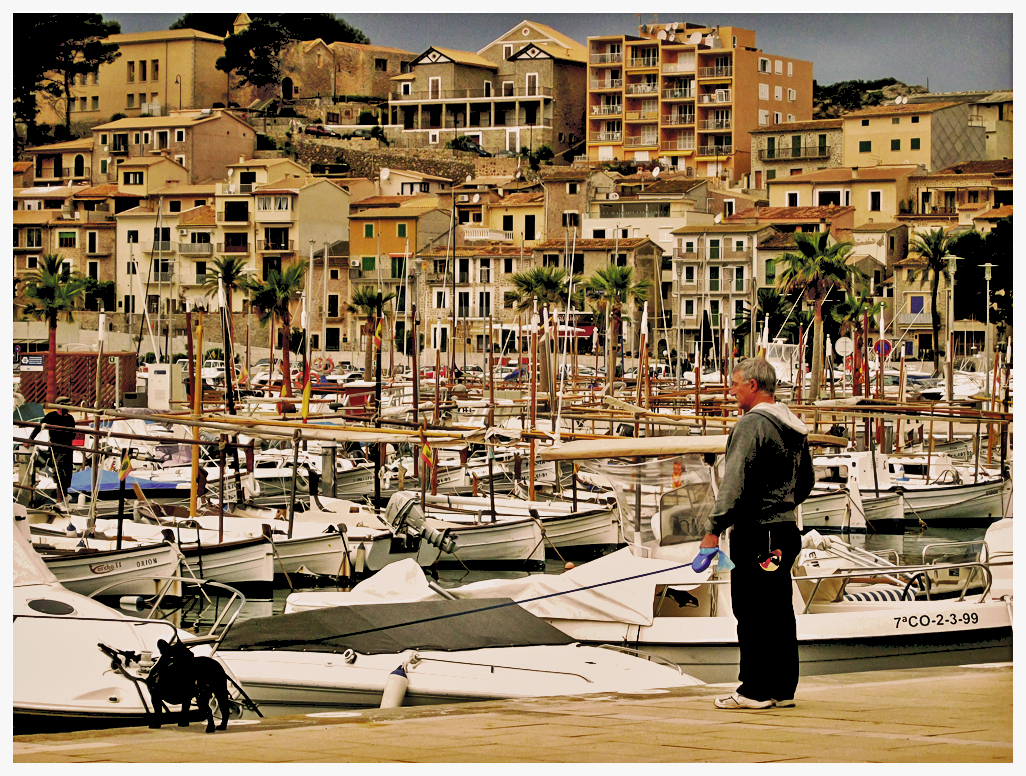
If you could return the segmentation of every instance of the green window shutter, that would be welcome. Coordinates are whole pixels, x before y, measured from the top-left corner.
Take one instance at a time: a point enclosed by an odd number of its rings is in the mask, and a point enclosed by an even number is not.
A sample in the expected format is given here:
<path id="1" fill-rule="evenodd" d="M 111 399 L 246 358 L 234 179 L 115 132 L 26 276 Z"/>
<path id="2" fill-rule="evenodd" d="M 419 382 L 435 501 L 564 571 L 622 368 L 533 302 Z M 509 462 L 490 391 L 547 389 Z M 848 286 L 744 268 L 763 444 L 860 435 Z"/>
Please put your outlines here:
<path id="1" fill-rule="evenodd" d="M 362 259 L 362 271 L 375 271 L 375 256 L 363 256 Z"/>
<path id="2" fill-rule="evenodd" d="M 920 150 L 920 138 L 910 138 L 910 150 Z"/>
<path id="3" fill-rule="evenodd" d="M 869 153 L 872 149 L 872 145 L 871 141 L 859 141 L 859 153 Z"/>
<path id="4" fill-rule="evenodd" d="M 364 226 L 364 238 L 374 238 L 374 225 L 371 223 L 365 223 Z"/>

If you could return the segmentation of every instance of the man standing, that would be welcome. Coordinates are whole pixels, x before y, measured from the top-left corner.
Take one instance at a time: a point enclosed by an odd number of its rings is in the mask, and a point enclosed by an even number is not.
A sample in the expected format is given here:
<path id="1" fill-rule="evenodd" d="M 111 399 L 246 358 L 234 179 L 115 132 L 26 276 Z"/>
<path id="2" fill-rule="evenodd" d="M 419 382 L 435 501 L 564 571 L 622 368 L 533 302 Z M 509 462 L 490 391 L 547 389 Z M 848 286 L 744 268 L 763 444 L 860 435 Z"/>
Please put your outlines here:
<path id="1" fill-rule="evenodd" d="M 794 695 L 798 682 L 798 653 L 795 616 L 792 603 L 791 568 L 802 546 L 794 510 L 810 493 L 814 478 L 806 425 L 784 405 L 775 402 L 776 373 L 766 359 L 752 358 L 739 362 L 733 372 L 730 394 L 736 398 L 742 414 L 728 437 L 724 473 L 701 547 L 718 547 L 719 534 L 733 525 L 730 542 L 732 607 L 736 620 L 740 655 L 739 688 L 730 695 L 716 699 L 715 706 L 726 709 L 753 709 L 794 706 Z"/>
<path id="2" fill-rule="evenodd" d="M 71 448 L 75 433 L 75 421 L 65 406 L 61 406 L 57 409 L 49 412 L 41 419 L 42 426 L 33 430 L 29 439 L 34 439 L 42 429 L 48 430 L 48 441 L 52 446 L 48 448 L 47 458 L 51 460 L 54 465 L 57 490 L 56 508 L 60 511 L 66 511 L 67 490 L 71 480 L 73 464 L 73 452 Z M 71 402 L 65 395 L 55 398 L 56 405 L 67 405 Z"/>

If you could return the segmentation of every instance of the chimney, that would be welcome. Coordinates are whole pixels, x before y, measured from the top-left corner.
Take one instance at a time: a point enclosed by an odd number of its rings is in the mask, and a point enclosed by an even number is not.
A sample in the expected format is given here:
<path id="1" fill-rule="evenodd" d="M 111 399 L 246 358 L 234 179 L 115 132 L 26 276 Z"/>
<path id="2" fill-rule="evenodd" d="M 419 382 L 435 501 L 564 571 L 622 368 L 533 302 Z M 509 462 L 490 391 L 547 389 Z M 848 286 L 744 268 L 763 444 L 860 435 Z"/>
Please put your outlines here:
<path id="1" fill-rule="evenodd" d="M 858 167 L 853 167 L 852 170 L 852 179 L 857 179 L 858 177 Z"/>
<path id="2" fill-rule="evenodd" d="M 239 158 L 239 164 L 243 164 L 246 160 L 246 159 L 245 155 L 240 155 Z"/>

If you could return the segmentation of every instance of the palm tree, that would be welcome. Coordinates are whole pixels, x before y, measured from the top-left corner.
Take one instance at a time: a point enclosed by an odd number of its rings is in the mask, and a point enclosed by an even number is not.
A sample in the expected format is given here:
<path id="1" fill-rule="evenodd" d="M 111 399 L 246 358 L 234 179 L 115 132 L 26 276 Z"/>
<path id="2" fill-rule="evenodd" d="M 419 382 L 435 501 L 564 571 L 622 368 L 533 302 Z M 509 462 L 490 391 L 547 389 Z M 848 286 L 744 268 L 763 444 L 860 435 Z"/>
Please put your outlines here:
<path id="1" fill-rule="evenodd" d="M 517 311 L 530 313 L 534 308 L 535 302 L 541 310 L 545 322 L 550 320 L 549 307 L 560 303 L 566 299 L 571 277 L 566 269 L 552 266 L 534 268 L 513 274 L 510 278 L 513 284 Z M 540 391 L 550 393 L 549 360 L 546 353 L 546 357 L 540 357 L 537 367 L 540 371 Z M 551 341 L 555 341 L 556 332 L 552 331 Z M 550 400 L 554 400 L 554 396 L 550 396 Z"/>
<path id="2" fill-rule="evenodd" d="M 612 336 L 607 338 L 608 365 L 607 370 L 607 391 L 612 395 L 613 376 L 615 369 L 617 351 L 622 345 L 622 325 L 624 304 L 644 302 L 652 283 L 646 279 L 634 282 L 634 267 L 612 265 L 598 269 L 595 275 L 586 281 L 586 293 L 590 299 L 605 299 L 609 307 L 611 315 Z"/>
<path id="3" fill-rule="evenodd" d="M 940 326 L 940 316 L 937 303 L 939 280 L 942 275 L 949 285 L 952 280 L 947 268 L 948 257 L 952 255 L 950 251 L 952 239 L 939 227 L 924 234 L 914 236 L 910 246 L 927 264 L 920 270 L 910 269 L 908 279 L 913 282 L 918 275 L 921 286 L 929 276 L 931 283 L 932 326 L 934 348 L 934 360 L 935 374 L 940 372 L 940 344 L 939 340 Z"/>
<path id="4" fill-rule="evenodd" d="M 197 278 L 206 290 L 205 296 L 209 298 L 218 294 L 219 279 L 224 289 L 226 306 L 228 313 L 227 319 L 229 324 L 228 340 L 232 345 L 232 352 L 234 358 L 234 345 L 232 312 L 233 308 L 233 291 L 248 288 L 247 263 L 245 258 L 238 256 L 232 257 L 226 256 L 212 261 L 213 270 Z"/>
<path id="5" fill-rule="evenodd" d="M 347 306 L 347 311 L 353 314 L 358 314 L 364 317 L 361 327 L 361 335 L 370 338 L 374 333 L 377 322 L 378 300 L 379 290 L 371 286 L 361 286 L 352 291 L 352 300 Z M 370 381 L 372 377 L 374 349 L 369 338 L 365 351 L 365 364 L 364 379 Z M 382 306 L 396 297 L 396 293 L 389 292 L 381 294 L 381 302 Z"/>
<path id="6" fill-rule="evenodd" d="M 290 341 L 292 314 L 289 305 L 303 287 L 307 265 L 301 261 L 289 265 L 280 273 L 274 269 L 269 270 L 265 281 L 244 281 L 243 286 L 251 290 L 251 305 L 259 311 L 258 319 L 263 326 L 277 319 L 279 324 L 282 342 L 282 376 L 284 388 L 283 397 L 292 397 L 290 373 Z"/>
<path id="7" fill-rule="evenodd" d="M 853 333 L 857 335 L 866 335 L 865 324 L 866 319 L 873 320 L 883 308 L 883 301 L 874 303 L 869 296 L 868 287 L 864 286 L 846 294 L 844 299 L 834 304 L 830 312 L 832 319 L 840 325 L 840 336 L 847 336 Z M 859 345 L 859 336 L 854 337 L 856 345 L 853 355 L 854 375 L 860 374 L 861 357 L 862 349 Z M 857 381 L 853 381 L 853 390 L 858 393 L 859 385 Z"/>
<path id="8" fill-rule="evenodd" d="M 739 339 L 750 353 L 756 352 L 760 342 L 753 336 L 758 334 L 760 324 L 764 326 L 768 315 L 768 340 L 772 341 L 777 332 L 788 335 L 793 334 L 795 330 L 795 322 L 789 315 L 792 303 L 773 288 L 758 288 L 756 298 L 756 306 L 753 311 L 746 303 L 744 315 L 736 316 L 733 333 Z M 749 335 L 754 338 L 748 340 Z"/>
<path id="9" fill-rule="evenodd" d="M 24 308 L 24 313 L 38 320 L 46 320 L 48 324 L 48 355 L 46 390 L 46 402 L 51 403 L 57 398 L 56 367 L 57 341 L 56 337 L 58 317 L 64 315 L 69 322 L 73 320 L 73 311 L 81 308 L 86 293 L 86 280 L 77 273 L 72 273 L 59 254 L 45 254 L 40 257 L 38 267 L 24 278 L 25 287 L 24 294 L 30 301 Z"/>
<path id="10" fill-rule="evenodd" d="M 777 288 L 787 293 L 800 292 L 808 305 L 812 305 L 815 323 L 812 359 L 812 369 L 809 401 L 818 400 L 823 368 L 823 304 L 829 294 L 836 289 L 845 292 L 851 290 L 856 280 L 865 280 L 865 274 L 847 263 L 847 258 L 853 247 L 851 242 L 829 243 L 830 230 L 823 232 L 806 233 L 796 232 L 793 236 L 799 252 L 785 254 L 778 261 L 777 266 L 782 269 L 777 278 Z"/>

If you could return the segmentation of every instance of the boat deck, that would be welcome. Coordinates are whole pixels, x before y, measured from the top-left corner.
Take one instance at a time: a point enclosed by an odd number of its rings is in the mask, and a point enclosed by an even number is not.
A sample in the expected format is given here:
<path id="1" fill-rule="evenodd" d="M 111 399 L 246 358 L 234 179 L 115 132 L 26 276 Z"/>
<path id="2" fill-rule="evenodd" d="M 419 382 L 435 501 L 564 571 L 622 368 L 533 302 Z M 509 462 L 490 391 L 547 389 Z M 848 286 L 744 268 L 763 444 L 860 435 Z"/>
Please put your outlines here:
<path id="1" fill-rule="evenodd" d="M 802 678 L 794 708 L 723 712 L 712 707 L 713 697 L 736 687 L 709 685 L 629 695 L 611 694 L 394 709 L 334 712 L 327 715 L 280 717 L 230 723 L 228 731 L 207 735 L 199 722 L 183 729 L 171 722 L 158 731 L 142 728 L 21 736 L 13 738 L 13 761 L 62 763 L 161 762 L 675 762 L 1013 762 L 1012 669 L 1011 663 L 840 674 Z"/>

